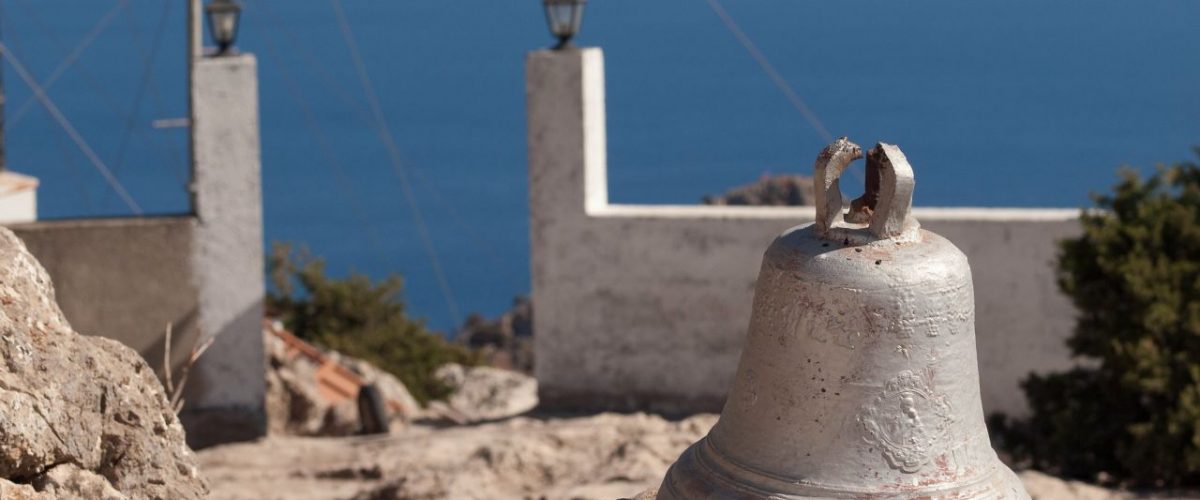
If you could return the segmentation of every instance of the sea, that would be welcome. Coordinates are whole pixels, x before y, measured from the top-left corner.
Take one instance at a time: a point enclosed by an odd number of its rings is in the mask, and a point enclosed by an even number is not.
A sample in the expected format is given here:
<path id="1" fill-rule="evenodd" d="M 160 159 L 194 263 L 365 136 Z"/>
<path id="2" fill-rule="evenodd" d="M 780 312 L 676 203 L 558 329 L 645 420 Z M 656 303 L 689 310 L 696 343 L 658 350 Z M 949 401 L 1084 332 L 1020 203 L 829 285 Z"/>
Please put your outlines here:
<path id="1" fill-rule="evenodd" d="M 1200 3 L 1195 0 L 844 0 L 590 0 L 577 44 L 603 47 L 606 62 L 610 198 L 615 203 L 688 204 L 768 174 L 807 173 L 826 139 L 817 128 L 867 144 L 884 141 L 900 144 L 917 171 L 916 204 L 926 206 L 1084 207 L 1115 183 L 1121 165 L 1152 173 L 1156 165 L 1197 159 L 1192 147 L 1200 144 Z M 450 335 L 469 313 L 495 316 L 530 289 L 523 66 L 526 53 L 552 45 L 539 0 L 239 0 L 243 6 L 237 48 L 258 57 L 266 244 L 289 243 L 324 259 L 331 275 L 403 276 L 408 312 Z M 188 212 L 185 43 L 184 0 L 0 0 L 0 40 L 4 41 L 5 145 L 9 168 L 41 178 L 39 209 L 42 219 L 135 215 L 99 171 L 109 169 L 144 215 L 168 215 Z M 780 87 L 787 87 L 816 119 L 807 120 Z M 30 83 L 44 89 L 48 104 L 37 99 Z"/>

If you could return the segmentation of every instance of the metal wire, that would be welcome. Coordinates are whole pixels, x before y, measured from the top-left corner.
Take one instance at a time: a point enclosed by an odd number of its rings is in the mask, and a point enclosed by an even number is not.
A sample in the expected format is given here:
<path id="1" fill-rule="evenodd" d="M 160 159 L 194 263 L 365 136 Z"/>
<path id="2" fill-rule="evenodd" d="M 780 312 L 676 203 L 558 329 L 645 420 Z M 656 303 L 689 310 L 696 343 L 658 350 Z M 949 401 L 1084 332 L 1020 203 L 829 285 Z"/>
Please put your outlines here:
<path id="1" fill-rule="evenodd" d="M 131 35 L 142 56 L 143 64 L 143 69 L 131 108 L 125 116 L 125 125 L 113 158 L 113 174 L 118 176 L 124 164 L 130 141 L 138 124 L 143 100 L 148 90 L 155 95 L 158 112 L 161 116 L 165 107 L 162 102 L 161 96 L 152 84 L 154 75 L 154 60 L 161 46 L 161 42 L 174 2 L 164 2 L 163 9 L 154 32 L 152 41 L 148 50 L 142 45 L 140 31 L 131 10 L 127 10 Z M 179 149 L 172 148 L 171 156 L 175 158 L 181 158 Z M 180 176 L 180 171 L 173 171 L 181 183 L 186 185 L 186 179 Z M 103 205 L 108 205 L 109 198 L 105 197 Z M 122 0 L 121 4 L 128 8 L 128 3 Z M 164 140 L 162 145 L 167 144 Z"/>
<path id="2" fill-rule="evenodd" d="M 288 46 L 296 48 L 289 53 L 299 56 L 318 78 L 319 82 L 342 102 L 360 120 L 368 127 L 374 128 L 374 119 L 346 89 L 338 83 L 332 72 L 315 56 L 313 51 L 300 49 L 304 45 L 267 0 L 257 0 L 252 5 L 261 6 L 285 37 Z M 493 263 L 500 272 L 513 273 L 513 266 L 506 265 L 506 261 L 495 250 L 496 245 L 480 237 L 481 232 L 466 221 L 452 203 L 448 202 L 436 185 L 421 169 L 414 165 L 407 165 L 407 171 L 412 174 L 415 185 L 420 186 L 440 210 L 449 215 L 452 223 L 463 236 L 470 239 L 473 244 L 472 248 L 481 252 Z"/>
<path id="3" fill-rule="evenodd" d="M 36 97 L 49 113 L 83 153 L 111 187 L 125 203 L 134 215 L 142 215 L 143 211 L 134 199 L 79 133 L 67 118 L 59 109 L 45 91 L 35 80 L 20 60 L 5 43 L 0 42 L 0 52 L 5 60 L 11 65 L 18 75 L 33 91 Z"/>
<path id="4" fill-rule="evenodd" d="M 835 138 L 826 128 L 819 118 L 779 72 L 767 57 L 729 14 L 719 0 L 706 0 L 708 5 L 775 85 L 784 95 L 788 101 L 801 115 L 826 144 L 832 143 Z M 862 183 L 864 179 L 857 169 L 857 165 L 852 164 L 848 170 Z"/>
<path id="5" fill-rule="evenodd" d="M 361 56 L 351 28 L 342 8 L 340 0 L 331 0 L 331 5 L 348 48 L 361 86 L 374 117 L 377 132 L 387 151 L 394 170 L 400 182 L 403 194 L 419 232 L 420 238 L 429 258 L 440 289 L 456 327 L 462 324 L 460 309 L 456 301 L 421 211 L 416 201 L 410 179 L 401 159 L 398 147 L 391 132 L 374 87 Z"/>
<path id="6" fill-rule="evenodd" d="M 814 129 L 825 143 L 833 142 L 834 138 L 816 115 L 780 74 L 769 60 L 746 34 L 724 8 L 718 0 L 706 0 L 709 6 L 718 16 L 739 42 L 778 88 L 782 91 L 789 102 L 804 118 Z"/>
<path id="7" fill-rule="evenodd" d="M 41 84 L 44 89 L 49 90 L 79 59 L 86 50 L 111 24 L 118 14 L 123 2 L 117 2 L 114 7 L 103 16 L 84 37 L 59 64 Z M 8 127 L 15 127 L 22 119 L 36 101 L 36 97 L 31 96 L 16 108 L 8 122 Z M 24 2 L 20 2 L 23 7 L 27 7 Z"/>
<path id="8" fill-rule="evenodd" d="M 285 59 L 273 38 L 265 37 L 274 60 L 279 62 L 281 73 L 294 101 L 304 116 L 306 125 L 316 141 L 342 195 L 365 229 L 368 242 L 375 252 L 379 263 L 389 268 L 395 268 L 394 262 L 385 250 L 376 227 L 371 223 L 366 211 L 362 205 L 344 168 L 314 112 L 311 105 L 301 90 L 295 77 L 284 63 Z"/>

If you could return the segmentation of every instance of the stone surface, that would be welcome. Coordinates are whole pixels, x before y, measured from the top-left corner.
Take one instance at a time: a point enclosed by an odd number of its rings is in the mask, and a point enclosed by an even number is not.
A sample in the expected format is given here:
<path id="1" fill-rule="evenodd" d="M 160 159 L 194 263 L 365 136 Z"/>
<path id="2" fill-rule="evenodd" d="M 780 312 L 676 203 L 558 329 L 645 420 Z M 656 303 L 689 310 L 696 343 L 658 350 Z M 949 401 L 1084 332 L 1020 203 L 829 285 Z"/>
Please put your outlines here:
<path id="1" fill-rule="evenodd" d="M 679 421 L 668 421 L 655 416 L 605 414 L 567 419 L 519 417 L 502 422 L 444 427 L 412 426 L 387 436 L 342 438 L 271 437 L 261 442 L 229 445 L 201 451 L 202 466 L 214 484 L 213 500 L 399 499 L 437 499 L 476 500 L 541 498 L 554 499 L 614 499 L 635 493 L 658 483 L 676 454 L 707 431 L 715 421 L 715 415 L 702 415 Z"/>
<path id="2" fill-rule="evenodd" d="M 672 459 L 713 427 L 717 415 L 698 415 L 679 421 L 668 421 L 656 416 L 603 414 L 563 419 L 521 417 L 509 421 L 471 426 L 434 428 L 417 425 L 387 436 L 342 438 L 272 437 L 258 442 L 217 447 L 199 452 L 200 462 L 214 485 L 212 500 L 462 499 L 537 499 L 612 500 L 618 498 L 651 500 Z M 1138 497 L 1028 471 L 1019 474 L 1034 500 L 1114 500 Z M 1153 498 L 1197 498 L 1186 494 L 1174 497 L 1149 495 Z"/>
<path id="3" fill-rule="evenodd" d="M 55 497 L 65 498 L 80 497 L 92 500 L 122 500 L 129 497 L 116 490 L 104 477 L 94 472 L 82 469 L 72 464 L 64 464 L 52 468 L 40 477 L 35 483 L 36 489 Z"/>
<path id="4" fill-rule="evenodd" d="M 1057 500 L 1062 499 L 1085 500 L 1122 500 L 1128 498 L 1133 498 L 1133 495 L 1125 494 L 1081 482 L 1064 480 L 1036 471 L 1022 471 L 1019 476 L 1029 492 L 1033 500 Z"/>
<path id="5" fill-rule="evenodd" d="M 502 419 L 519 415 L 534 409 L 538 405 L 537 382 L 533 377 L 513 371 L 481 366 L 466 368 L 457 364 L 442 365 L 434 375 L 455 390 L 445 403 L 466 422 L 477 422 Z"/>
<path id="6" fill-rule="evenodd" d="M 57 492 L 50 497 L 119 498 L 118 493 L 133 498 L 160 498 L 181 499 L 202 498 L 207 490 L 197 470 L 194 456 L 184 443 L 183 429 L 168 404 L 163 389 L 151 369 L 136 352 L 112 340 L 75 334 L 56 304 L 53 286 L 48 275 L 10 230 L 0 228 L 0 359 L 0 479 Z M 21 486 L 7 485 L 6 490 L 25 491 Z M 101 479 L 115 491 L 104 489 Z M 24 492 L 4 496 L 19 498 Z"/>

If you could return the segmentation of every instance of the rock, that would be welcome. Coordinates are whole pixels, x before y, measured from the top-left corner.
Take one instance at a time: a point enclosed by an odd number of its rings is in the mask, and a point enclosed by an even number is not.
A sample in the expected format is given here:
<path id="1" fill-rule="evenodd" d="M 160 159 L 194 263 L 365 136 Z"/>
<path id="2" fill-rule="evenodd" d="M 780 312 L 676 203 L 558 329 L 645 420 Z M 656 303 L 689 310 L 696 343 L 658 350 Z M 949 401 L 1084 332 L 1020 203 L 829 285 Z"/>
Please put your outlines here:
<path id="1" fill-rule="evenodd" d="M 122 500 L 130 498 L 115 490 L 105 478 L 93 472 L 81 469 L 71 464 L 64 464 L 53 468 L 42 476 L 36 483 L 36 487 L 40 491 L 48 493 L 53 497 L 74 498 L 80 497 L 95 500 Z"/>
<path id="2" fill-rule="evenodd" d="M 467 368 L 454 363 L 441 366 L 434 375 L 455 390 L 446 402 L 451 409 L 459 413 L 466 422 L 477 422 L 509 418 L 529 411 L 536 407 L 538 403 L 536 379 L 522 373 L 490 367 L 473 367 Z"/>
<path id="3" fill-rule="evenodd" d="M 671 463 L 683 449 L 701 437 L 716 421 L 717 415 L 700 415 L 676 422 L 645 414 L 605 414 L 569 419 L 519 417 L 502 421 L 468 426 L 426 427 L 418 424 L 387 436 L 343 438 L 274 437 L 263 441 L 225 446 L 201 451 L 202 464 L 214 480 L 213 500 L 404 499 L 500 500 L 505 499 L 616 499 L 657 486 Z"/>
<path id="4" fill-rule="evenodd" d="M 213 500 L 398 499 L 529 499 L 533 498 L 599 500 L 626 498 L 652 500 L 668 468 L 685 448 L 704 436 L 717 421 L 718 415 L 696 415 L 677 422 L 646 414 L 604 414 L 571 418 L 518 418 L 471 426 L 424 427 L 419 424 L 385 437 L 319 439 L 282 437 L 200 451 L 200 460 L 214 481 Z M 1164 495 L 1160 492 L 1132 495 L 1072 481 L 1065 481 L 1030 470 L 1018 474 L 1034 500 L 1113 500 L 1131 498 L 1200 498 L 1196 494 Z"/>
<path id="5" fill-rule="evenodd" d="M 30 489 L 48 498 L 139 498 L 192 499 L 205 497 L 207 487 L 197 471 L 195 456 L 185 443 L 184 432 L 155 374 L 136 352 L 112 340 L 81 335 L 73 331 L 57 305 L 50 277 L 10 230 L 0 228 L 0 359 L 0 477 L 9 483 L 0 487 L 4 498 L 33 498 Z"/>
<path id="6" fill-rule="evenodd" d="M 656 500 L 658 492 L 658 488 L 653 488 L 644 491 L 635 496 L 626 500 Z"/>
<path id="7" fill-rule="evenodd" d="M 0 478 L 0 499 L 9 500 L 54 500 L 54 494 L 39 492 L 30 485 L 26 484 L 16 484 Z"/>
<path id="8" fill-rule="evenodd" d="M 1019 473 L 1018 475 L 1033 500 L 1120 500 L 1134 497 L 1129 495 L 1077 481 L 1065 480 L 1036 471 L 1028 470 Z"/>
<path id="9" fill-rule="evenodd" d="M 495 320 L 489 320 L 477 314 L 471 314 L 455 338 L 481 355 L 486 365 L 531 374 L 533 369 L 533 339 L 532 304 L 527 297 L 516 297 L 510 309 Z"/>
<path id="10" fill-rule="evenodd" d="M 330 350 L 324 350 L 299 340 L 276 325 L 270 325 L 263 331 L 269 361 L 267 379 L 268 433 L 276 435 L 326 436 L 344 436 L 358 434 L 361 428 L 356 397 L 360 384 L 374 384 L 385 401 L 387 414 L 392 428 L 402 426 L 423 414 L 419 404 L 400 380 L 365 361 Z"/>
<path id="11" fill-rule="evenodd" d="M 812 178 L 800 175 L 789 175 L 773 176 L 765 175 L 756 182 L 734 188 L 719 196 L 708 195 L 703 198 L 703 203 L 709 205 L 753 205 L 786 206 L 814 205 L 815 200 Z"/>

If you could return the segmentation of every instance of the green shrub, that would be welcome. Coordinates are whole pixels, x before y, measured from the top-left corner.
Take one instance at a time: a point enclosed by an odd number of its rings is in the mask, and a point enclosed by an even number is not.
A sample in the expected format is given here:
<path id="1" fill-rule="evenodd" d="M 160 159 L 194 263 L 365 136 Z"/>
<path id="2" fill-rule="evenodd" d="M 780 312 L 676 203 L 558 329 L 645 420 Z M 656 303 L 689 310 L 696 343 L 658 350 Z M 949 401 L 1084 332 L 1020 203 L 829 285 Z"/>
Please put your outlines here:
<path id="1" fill-rule="evenodd" d="M 440 336 L 427 330 L 423 323 L 408 317 L 401 297 L 402 280 L 394 275 L 377 284 L 359 273 L 342 280 L 330 279 L 325 275 L 324 262 L 303 252 L 293 252 L 289 245 L 274 244 L 268 264 L 273 290 L 268 294 L 267 306 L 299 338 L 367 361 L 399 378 L 417 400 L 423 403 L 447 396 L 450 389 L 433 377 L 433 372 L 444 363 L 477 364 L 477 357 L 468 349 L 446 341 Z"/>
<path id="2" fill-rule="evenodd" d="M 997 422 L 1001 441 L 1016 458 L 1042 469 L 1072 477 L 1095 480 L 1104 478 L 1131 485 L 1175 486 L 1200 484 L 1200 166 L 1188 162 L 1167 168 L 1144 180 L 1135 172 L 1125 169 L 1113 195 L 1094 197 L 1098 209 L 1082 215 L 1083 236 L 1062 242 L 1058 266 L 1058 283 L 1079 311 L 1077 326 L 1067 345 L 1083 362 L 1082 367 L 1063 373 L 1028 377 L 1022 384 L 1033 415 L 1023 422 Z"/>

